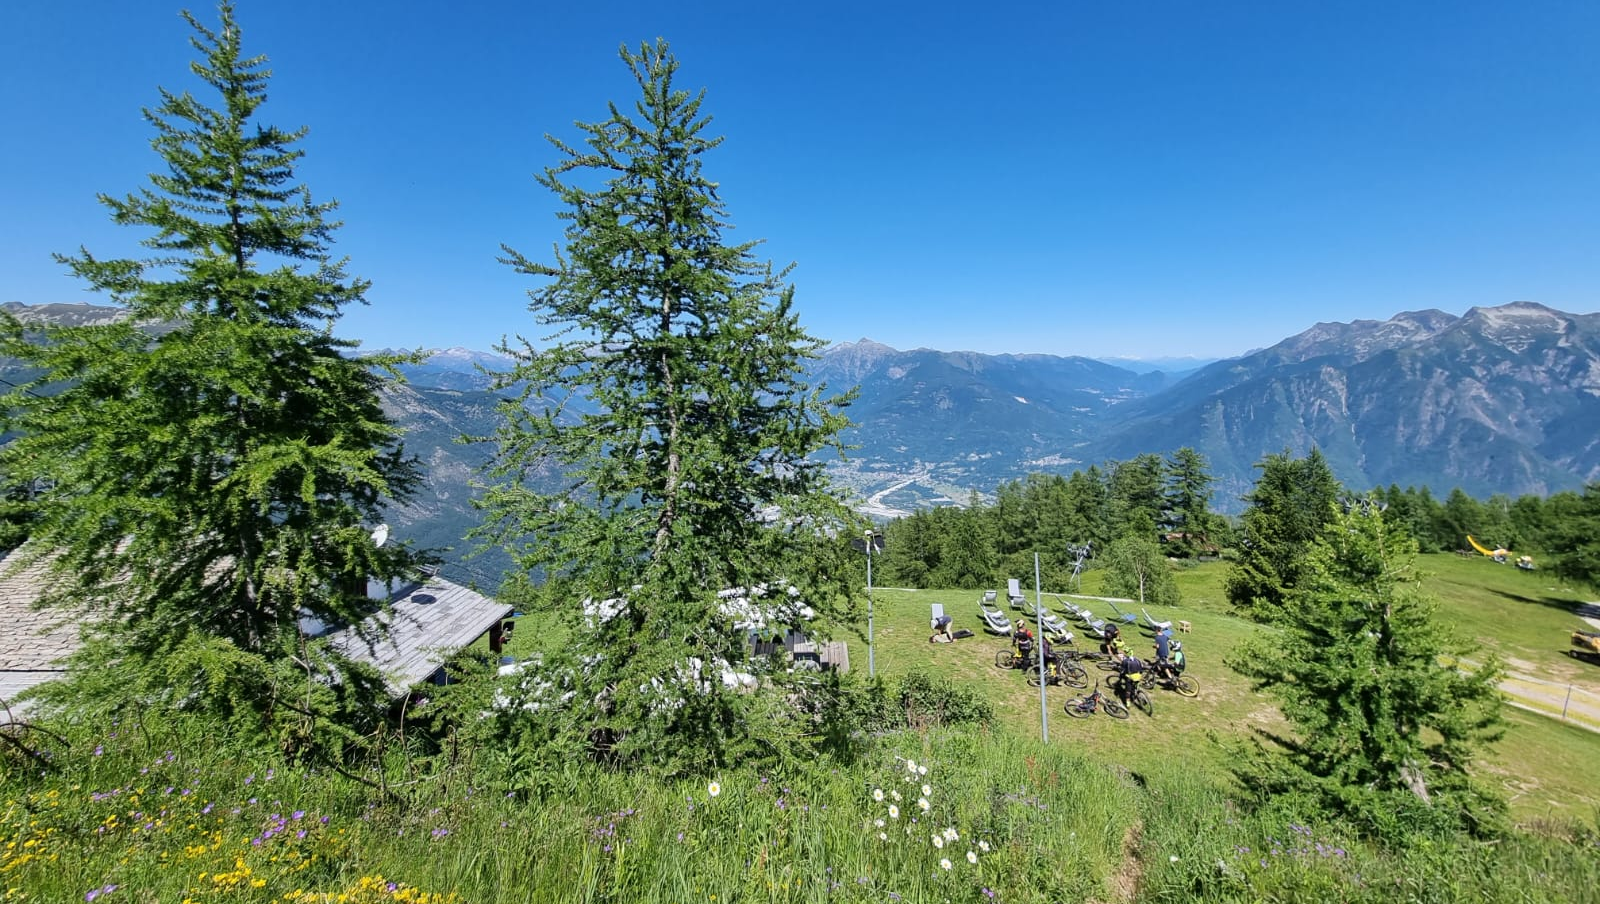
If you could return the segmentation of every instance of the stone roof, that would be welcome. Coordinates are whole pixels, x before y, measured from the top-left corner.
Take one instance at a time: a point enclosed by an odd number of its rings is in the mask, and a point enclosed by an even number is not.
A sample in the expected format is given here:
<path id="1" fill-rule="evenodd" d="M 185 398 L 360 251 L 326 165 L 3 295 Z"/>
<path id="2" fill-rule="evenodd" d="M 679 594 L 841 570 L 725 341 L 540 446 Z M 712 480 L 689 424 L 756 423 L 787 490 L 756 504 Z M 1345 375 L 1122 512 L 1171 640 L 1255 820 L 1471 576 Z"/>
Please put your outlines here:
<path id="1" fill-rule="evenodd" d="M 354 659 L 371 664 L 384 674 L 391 691 L 397 696 L 429 678 L 450 656 L 471 644 L 513 611 L 511 607 L 434 575 L 421 582 L 407 584 L 389 596 L 389 606 L 363 621 L 360 632 L 349 627 L 328 634 L 329 641 Z M 39 560 L 22 569 L 16 567 L 21 558 L 16 550 L 0 561 L 0 700 L 8 700 L 23 690 L 64 674 L 63 659 L 78 647 L 78 624 L 57 611 L 35 609 L 48 577 L 49 560 Z"/>
<path id="2" fill-rule="evenodd" d="M 59 611 L 37 609 L 34 605 L 44 591 L 49 565 L 48 560 L 36 561 L 24 568 L 18 569 L 22 557 L 18 551 L 13 551 L 0 560 L 0 672 L 60 672 L 63 667 L 59 661 L 74 650 L 78 644 L 77 623 L 65 619 Z"/>

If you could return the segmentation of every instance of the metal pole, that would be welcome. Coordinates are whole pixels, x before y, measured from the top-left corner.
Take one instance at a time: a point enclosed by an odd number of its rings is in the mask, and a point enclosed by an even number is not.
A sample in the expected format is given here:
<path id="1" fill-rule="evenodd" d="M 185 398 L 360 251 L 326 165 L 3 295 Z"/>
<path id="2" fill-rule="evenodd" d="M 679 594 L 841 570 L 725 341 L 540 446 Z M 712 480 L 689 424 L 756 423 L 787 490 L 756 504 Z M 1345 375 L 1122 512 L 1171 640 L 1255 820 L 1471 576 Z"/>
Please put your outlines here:
<path id="1" fill-rule="evenodd" d="M 1042 590 L 1040 582 L 1040 565 L 1038 553 L 1034 553 L 1035 575 L 1038 662 L 1040 682 L 1041 728 L 1043 742 L 1048 743 L 1048 712 L 1046 699 L 1047 675 L 1045 671 L 1044 652 L 1045 638 L 1042 620 Z"/>
<path id="2" fill-rule="evenodd" d="M 873 641 L 873 612 L 872 589 L 872 561 L 873 531 L 869 529 L 865 533 L 867 564 L 868 632 L 869 678 L 875 677 L 875 665 Z"/>
<path id="3" fill-rule="evenodd" d="M 1573 690 L 1572 685 L 1569 684 L 1567 695 L 1563 705 L 1562 718 L 1564 722 L 1567 720 L 1568 708 L 1570 704 L 1570 700 Z"/>

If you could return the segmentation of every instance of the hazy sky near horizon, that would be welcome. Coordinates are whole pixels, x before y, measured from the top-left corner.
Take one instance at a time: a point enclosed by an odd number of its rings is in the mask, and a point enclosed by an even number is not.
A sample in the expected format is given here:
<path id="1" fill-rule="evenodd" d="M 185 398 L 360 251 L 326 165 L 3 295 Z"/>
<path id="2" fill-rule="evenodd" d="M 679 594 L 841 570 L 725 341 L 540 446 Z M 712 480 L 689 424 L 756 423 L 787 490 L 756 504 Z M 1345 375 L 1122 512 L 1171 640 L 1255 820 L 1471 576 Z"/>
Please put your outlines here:
<path id="1" fill-rule="evenodd" d="M 706 110 L 727 142 L 707 158 L 706 174 L 721 184 L 737 240 L 764 239 L 763 255 L 794 269 L 797 313 L 810 332 L 832 342 L 867 337 L 900 348 L 1140 357 L 1237 355 L 1325 322 L 1532 300 L 1575 313 L 1600 309 L 1600 3 L 1575 2 L 1312 2 L 1308 0 L 997 3 L 466 2 L 238 0 L 247 52 L 267 54 L 275 74 L 261 122 L 310 129 L 298 175 L 317 198 L 342 202 L 336 250 L 372 285 L 368 307 L 350 309 L 337 332 L 374 346 L 489 347 L 506 333 L 540 334 L 526 309 L 529 281 L 495 262 L 503 242 L 540 261 L 563 239 L 555 201 L 532 177 L 559 158 L 542 135 L 578 140 L 572 122 L 604 119 L 608 100 L 630 106 L 637 92 L 616 50 L 665 36 L 680 60 L 679 86 L 707 89 Z M 0 301 L 100 303 L 50 258 L 84 245 L 98 257 L 134 256 L 144 232 L 113 226 L 95 194 L 127 195 L 160 166 L 140 109 L 158 103 L 157 86 L 210 98 L 186 67 L 194 54 L 174 0 L 7 0 L 0 10 Z M 215 23 L 215 7 L 190 6 L 205 23 Z"/>

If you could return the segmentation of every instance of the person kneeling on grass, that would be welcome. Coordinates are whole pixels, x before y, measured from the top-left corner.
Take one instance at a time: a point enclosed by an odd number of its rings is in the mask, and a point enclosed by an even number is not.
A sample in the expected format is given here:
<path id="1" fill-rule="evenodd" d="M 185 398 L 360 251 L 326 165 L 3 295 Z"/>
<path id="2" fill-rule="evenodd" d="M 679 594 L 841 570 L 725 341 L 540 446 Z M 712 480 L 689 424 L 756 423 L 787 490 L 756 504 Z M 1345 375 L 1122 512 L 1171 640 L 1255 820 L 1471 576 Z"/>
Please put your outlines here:
<path id="1" fill-rule="evenodd" d="M 949 643 L 954 641 L 950 627 L 952 620 L 951 616 L 945 615 L 936 619 L 934 625 L 935 629 L 933 634 L 929 637 L 929 642 Z"/>
<path id="2" fill-rule="evenodd" d="M 1130 653 L 1121 659 L 1118 667 L 1116 692 L 1120 700 L 1126 704 L 1131 700 L 1133 690 L 1143 679 L 1144 664 L 1135 656 Z"/>

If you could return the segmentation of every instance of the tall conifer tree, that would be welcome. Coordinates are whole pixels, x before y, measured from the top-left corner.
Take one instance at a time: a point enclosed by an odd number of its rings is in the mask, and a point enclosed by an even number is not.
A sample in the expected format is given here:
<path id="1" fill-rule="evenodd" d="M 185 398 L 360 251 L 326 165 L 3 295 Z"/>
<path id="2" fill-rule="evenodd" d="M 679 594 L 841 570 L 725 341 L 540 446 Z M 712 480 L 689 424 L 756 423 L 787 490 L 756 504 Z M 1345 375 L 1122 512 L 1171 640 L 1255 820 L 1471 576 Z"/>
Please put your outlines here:
<path id="1" fill-rule="evenodd" d="M 231 4 L 224 2 L 216 31 L 185 12 L 199 57 L 189 67 L 215 98 L 214 107 L 188 92 L 160 91 L 160 103 L 145 113 L 165 168 L 134 194 L 100 197 L 117 224 L 145 230 L 148 257 L 103 259 L 85 250 L 58 259 L 91 287 L 127 307 L 127 318 L 112 325 L 43 328 L 6 321 L 2 350 L 39 368 L 38 379 L 4 398 L 18 438 L 0 452 L 0 470 L 45 488 L 30 506 L 30 550 L 50 563 L 52 583 L 45 602 L 88 614 L 79 685 L 140 705 L 212 705 L 256 725 L 281 705 L 304 707 L 309 684 L 351 691 L 353 684 L 310 680 L 332 664 L 311 662 L 297 626 L 303 614 L 333 623 L 364 615 L 366 576 L 393 577 L 413 563 L 404 546 L 376 547 L 369 535 L 386 501 L 405 497 L 419 475 L 379 405 L 377 368 L 393 361 L 352 357 L 355 343 L 334 337 L 332 323 L 369 288 L 330 254 L 335 203 L 317 201 L 293 178 L 305 129 L 289 132 L 256 122 L 270 75 L 263 56 L 246 57 Z"/>
<path id="2" fill-rule="evenodd" d="M 1349 816 L 1374 834 L 1392 836 L 1419 830 L 1464 828 L 1486 834 L 1498 828 L 1505 804 L 1470 776 L 1477 754 L 1500 735 L 1499 662 L 1474 645 L 1458 640 L 1436 619 L 1434 603 L 1420 592 L 1414 539 L 1386 523 L 1375 500 L 1357 500 L 1344 512 L 1332 512 L 1329 527 L 1306 548 L 1304 569 L 1288 596 L 1287 609 L 1295 614 L 1276 633 L 1261 636 L 1242 647 L 1229 663 L 1278 700 L 1294 728 L 1293 734 L 1268 735 L 1273 747 L 1258 746 L 1239 766 L 1245 785 L 1265 803 L 1280 795 L 1305 795 L 1315 805 Z"/>
<path id="3" fill-rule="evenodd" d="M 704 769 L 740 755 L 751 734 L 773 729 L 749 713 L 756 700 L 730 693 L 711 671 L 738 667 L 748 656 L 746 636 L 718 599 L 719 590 L 788 582 L 813 609 L 825 611 L 848 593 L 837 534 L 854 535 L 856 520 L 828 487 L 821 464 L 807 456 L 832 444 L 846 421 L 833 400 L 803 382 L 804 365 L 822 346 L 799 326 L 785 274 L 754 257 L 755 243 L 724 243 L 727 213 L 716 184 L 702 173 L 703 160 L 722 140 L 707 135 L 702 96 L 676 87 L 677 61 L 660 41 L 620 53 L 641 92 L 630 113 L 614 103 L 604 121 L 580 124 L 583 147 L 549 139 L 564 159 L 539 178 L 564 204 L 565 246 L 552 263 L 537 262 L 507 248 L 505 262 L 542 283 L 530 292 L 536 322 L 552 331 L 538 346 L 524 338 L 501 349 L 518 360 L 502 385 L 524 387 L 523 397 L 505 405 L 485 504 L 491 532 L 510 545 L 524 569 L 548 575 L 544 598 L 573 622 L 575 664 L 567 675 L 578 684 L 566 736 L 631 762 L 652 761 L 667 769 Z M 551 493 L 533 492 L 527 478 L 558 467 L 566 483 Z M 614 616 L 607 607 L 580 608 L 582 600 L 619 600 Z"/>

